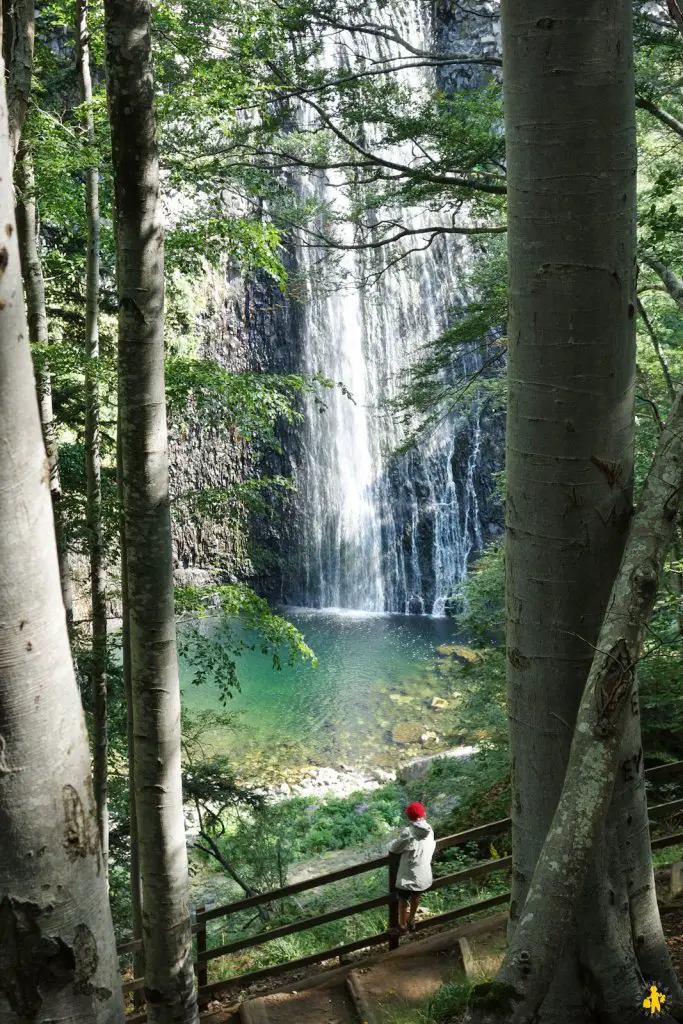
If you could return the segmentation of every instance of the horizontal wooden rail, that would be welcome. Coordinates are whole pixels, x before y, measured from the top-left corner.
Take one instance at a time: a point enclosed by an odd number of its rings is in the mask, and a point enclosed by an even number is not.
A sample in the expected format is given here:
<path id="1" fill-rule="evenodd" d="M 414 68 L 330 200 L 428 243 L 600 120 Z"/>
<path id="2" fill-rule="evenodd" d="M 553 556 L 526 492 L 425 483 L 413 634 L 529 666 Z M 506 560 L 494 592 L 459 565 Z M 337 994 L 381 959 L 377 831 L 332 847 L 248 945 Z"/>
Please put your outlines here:
<path id="1" fill-rule="evenodd" d="M 683 809 L 683 798 L 656 805 L 648 809 L 648 813 L 649 817 L 660 818 L 666 817 Z"/>
<path id="2" fill-rule="evenodd" d="M 435 877 L 432 885 L 432 889 L 438 888 L 450 885 L 459 884 L 462 882 L 491 874 L 497 871 L 510 870 L 512 863 L 512 857 L 507 857 L 494 859 L 466 869 L 440 877 Z"/>
<path id="3" fill-rule="evenodd" d="M 670 779 L 675 779 L 679 777 L 683 774 L 683 761 L 679 761 L 672 763 L 658 766 L 645 770 L 646 780 L 651 783 L 658 784 L 665 782 Z"/>
<path id="4" fill-rule="evenodd" d="M 220 917 L 229 916 L 240 911 L 256 906 L 275 902 L 296 894 L 323 886 L 380 868 L 386 867 L 391 859 L 389 855 L 384 856 L 333 872 L 302 881 L 282 888 L 246 898 L 237 902 L 210 909 L 197 914 L 197 922 L 206 922 Z"/>
<path id="5" fill-rule="evenodd" d="M 440 852 L 458 845 L 462 845 L 492 835 L 497 835 L 507 831 L 511 824 L 511 818 L 500 819 L 500 820 L 477 827 L 464 832 L 445 837 L 436 841 L 436 851 Z"/>
<path id="6" fill-rule="evenodd" d="M 321 954 L 317 953 L 282 964 L 275 965 L 229 979 L 210 983 L 199 990 L 200 997 L 209 997 L 236 985 L 244 985 L 244 980 L 248 977 L 248 984 L 295 970 L 318 964 L 323 960 L 332 960 L 363 949 L 387 943 L 390 935 L 385 931 L 376 935 L 335 947 Z"/>
<path id="7" fill-rule="evenodd" d="M 202 963 L 237 951 L 255 946 L 305 930 L 387 905 L 391 902 L 391 897 L 388 893 L 379 897 L 348 907 L 343 908 L 274 929 L 219 947 L 207 950 L 198 956 L 197 962 Z"/>
<path id="8" fill-rule="evenodd" d="M 683 831 L 666 836 L 657 838 L 651 841 L 651 845 L 652 849 L 658 849 L 665 848 L 683 843 Z"/>

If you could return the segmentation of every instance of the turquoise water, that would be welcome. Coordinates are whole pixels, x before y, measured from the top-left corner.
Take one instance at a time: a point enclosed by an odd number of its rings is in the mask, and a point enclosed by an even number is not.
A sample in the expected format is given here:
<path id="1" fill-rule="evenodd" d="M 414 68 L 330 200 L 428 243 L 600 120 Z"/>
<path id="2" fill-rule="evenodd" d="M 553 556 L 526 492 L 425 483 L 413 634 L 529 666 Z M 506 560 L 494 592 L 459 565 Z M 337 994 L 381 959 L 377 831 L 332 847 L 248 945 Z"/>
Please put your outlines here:
<path id="1" fill-rule="evenodd" d="M 319 660 L 317 668 L 302 662 L 275 671 L 270 656 L 257 652 L 245 651 L 237 660 L 241 690 L 228 703 L 227 710 L 235 714 L 235 726 L 211 731 L 211 745 L 248 765 L 253 757 L 262 767 L 264 757 L 275 768 L 315 763 L 331 765 L 341 762 L 352 766 L 394 764 L 407 751 L 392 739 L 392 730 L 398 723 L 410 723 L 424 730 L 437 730 L 446 741 L 450 714 L 429 708 L 431 697 L 448 695 L 442 659 L 435 653 L 436 646 L 458 640 L 451 620 L 412 616 L 387 616 L 318 612 L 287 609 L 283 613 L 302 633 Z M 191 685 L 187 667 L 180 664 L 184 705 L 191 710 L 220 709 L 217 684 Z M 221 640 L 221 621 L 213 619 L 205 628 L 216 639 Z"/>

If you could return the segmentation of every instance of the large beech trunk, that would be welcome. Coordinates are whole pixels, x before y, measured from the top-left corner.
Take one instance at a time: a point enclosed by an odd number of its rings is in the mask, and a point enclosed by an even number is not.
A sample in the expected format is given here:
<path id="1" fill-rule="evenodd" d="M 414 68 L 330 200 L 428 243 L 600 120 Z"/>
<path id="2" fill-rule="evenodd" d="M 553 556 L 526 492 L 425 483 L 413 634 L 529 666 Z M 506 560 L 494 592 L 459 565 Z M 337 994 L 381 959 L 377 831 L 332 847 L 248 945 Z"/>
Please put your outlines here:
<path id="1" fill-rule="evenodd" d="M 38 218 L 34 171 L 30 148 L 20 140 L 27 111 L 31 86 L 34 48 L 34 0 L 2 0 L 2 47 L 7 73 L 7 96 L 11 166 L 15 161 L 16 217 L 28 318 L 29 337 L 32 344 L 46 345 L 49 340 L 42 266 L 38 250 Z M 70 629 L 73 618 L 73 602 L 70 573 L 60 505 L 61 491 L 59 475 L 59 460 L 52 401 L 52 389 L 49 368 L 44 364 L 36 379 L 43 436 L 50 469 L 51 491 L 60 570 L 62 593 Z"/>
<path id="2" fill-rule="evenodd" d="M 100 216 L 98 166 L 92 165 L 87 169 L 85 194 L 87 234 L 85 344 L 85 442 L 87 497 L 87 526 L 91 588 L 92 624 L 92 648 L 91 681 L 93 700 L 93 781 L 98 813 L 99 830 L 106 864 L 108 860 L 109 837 L 108 818 L 108 740 L 107 705 L 107 618 L 105 556 L 103 531 L 100 438 L 99 357 Z M 77 0 L 76 19 L 79 82 L 88 144 L 94 148 L 95 142 L 88 22 L 88 0 Z"/>
<path id="3" fill-rule="evenodd" d="M 88 740 L 72 663 L 61 592 L 50 495 L 50 476 L 41 431 L 22 292 L 21 271 L 15 221 L 3 66 L 0 70 L 0 442 L 0 754 L 0 1017 L 4 1024 L 39 1024 L 43 1022 L 123 1024 L 123 1009 L 117 957 L 98 832 L 95 823 Z"/>
<path id="4" fill-rule="evenodd" d="M 592 1008 L 600 1020 L 627 1022 L 641 1019 L 640 998 L 646 979 L 674 988 L 660 1021 L 683 1020 L 683 1000 L 663 940 L 653 884 L 640 739 L 636 670 L 683 493 L 683 390 L 677 396 L 651 467 L 612 591 L 578 713 L 564 785 L 529 888 L 522 915 L 512 935 L 506 957 L 497 978 L 498 994 L 508 1005 L 506 1019 L 515 1024 L 535 1020 L 571 932 L 577 908 L 581 963 Z"/>
<path id="5" fill-rule="evenodd" d="M 15 172 L 16 192 L 16 218 L 27 312 L 29 337 L 32 344 L 48 346 L 49 340 L 44 281 L 38 245 L 38 217 L 34 169 L 29 147 L 22 143 L 19 148 Z M 56 536 L 62 596 L 70 630 L 73 622 L 73 595 L 61 500 L 62 495 L 59 468 L 59 454 L 52 398 L 52 385 L 48 362 L 43 351 L 41 366 L 36 378 L 41 425 L 50 472 L 50 488 L 53 506 L 54 529 Z"/>
<path id="6" fill-rule="evenodd" d="M 625 544 L 632 508 L 635 353 L 635 121 L 630 0 L 584 0 L 570 11 L 562 0 L 507 0 L 502 4 L 510 273 L 506 575 L 508 690 L 512 776 L 513 876 L 508 959 L 499 981 L 516 988 L 518 1008 L 502 1018 L 551 1024 L 638 1020 L 641 978 L 632 935 L 634 926 L 644 938 L 637 951 L 644 964 L 662 944 L 657 911 L 645 897 L 630 907 L 630 892 L 651 877 L 646 811 L 635 787 L 627 788 L 607 816 L 595 787 L 576 793 L 578 802 L 558 832 L 555 814 L 565 778 L 578 709 Z M 556 842 L 553 883 L 573 883 L 571 914 L 548 915 L 534 900 L 538 884 L 529 892 L 545 840 Z M 622 740 L 622 760 L 643 777 L 638 717 Z M 570 832 L 591 822 L 591 842 L 581 863 Z M 629 841 L 629 869 L 619 851 Z"/>
<path id="7" fill-rule="evenodd" d="M 195 1024 L 198 1014 L 192 962 L 192 941 L 188 894 L 188 870 L 181 787 L 180 698 L 175 628 L 164 368 L 164 252 L 151 54 L 150 5 L 146 0 L 104 0 L 106 53 L 114 173 L 119 311 L 119 383 L 124 514 L 130 630 L 131 676 L 135 741 L 134 762 L 140 863 L 143 892 L 143 931 L 147 1020 L 154 1024 Z"/>

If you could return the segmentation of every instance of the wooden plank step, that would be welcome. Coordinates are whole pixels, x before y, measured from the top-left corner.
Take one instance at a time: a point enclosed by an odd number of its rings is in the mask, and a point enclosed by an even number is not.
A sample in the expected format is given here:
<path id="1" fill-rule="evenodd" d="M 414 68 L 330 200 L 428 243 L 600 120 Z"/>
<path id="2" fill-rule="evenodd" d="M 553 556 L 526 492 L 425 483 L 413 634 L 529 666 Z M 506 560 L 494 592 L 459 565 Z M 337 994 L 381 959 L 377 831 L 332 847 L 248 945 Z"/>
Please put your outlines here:
<path id="1" fill-rule="evenodd" d="M 277 993 L 243 1003 L 240 1010 L 242 1024 L 361 1024 L 362 1018 L 358 1017 L 352 998 L 343 984 L 330 987 L 311 988 L 303 992 Z"/>

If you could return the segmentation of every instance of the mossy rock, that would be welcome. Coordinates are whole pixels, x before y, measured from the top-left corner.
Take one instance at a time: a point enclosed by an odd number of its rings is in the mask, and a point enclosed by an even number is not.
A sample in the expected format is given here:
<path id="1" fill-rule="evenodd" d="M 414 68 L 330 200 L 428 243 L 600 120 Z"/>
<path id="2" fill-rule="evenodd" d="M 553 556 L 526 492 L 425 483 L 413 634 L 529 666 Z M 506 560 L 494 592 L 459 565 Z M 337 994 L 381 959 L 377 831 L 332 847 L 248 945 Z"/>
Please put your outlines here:
<path id="1" fill-rule="evenodd" d="M 480 654 L 471 648 L 463 645 L 453 644 L 444 644 L 436 648 L 437 653 L 443 657 L 449 657 L 463 664 L 473 664 L 480 661 Z"/>
<path id="2" fill-rule="evenodd" d="M 392 728 L 392 741 L 398 744 L 405 745 L 419 742 L 420 738 L 424 731 L 423 726 L 416 723 L 400 723 Z"/>
<path id="3" fill-rule="evenodd" d="M 395 693 L 389 694 L 389 699 L 393 702 L 397 704 L 407 704 L 411 703 L 415 699 L 411 696 Z"/>

